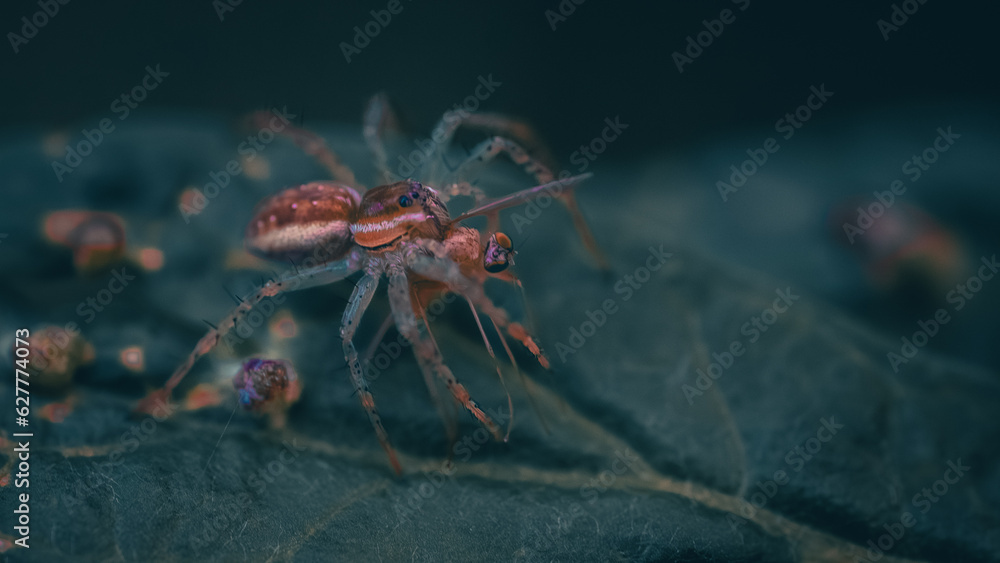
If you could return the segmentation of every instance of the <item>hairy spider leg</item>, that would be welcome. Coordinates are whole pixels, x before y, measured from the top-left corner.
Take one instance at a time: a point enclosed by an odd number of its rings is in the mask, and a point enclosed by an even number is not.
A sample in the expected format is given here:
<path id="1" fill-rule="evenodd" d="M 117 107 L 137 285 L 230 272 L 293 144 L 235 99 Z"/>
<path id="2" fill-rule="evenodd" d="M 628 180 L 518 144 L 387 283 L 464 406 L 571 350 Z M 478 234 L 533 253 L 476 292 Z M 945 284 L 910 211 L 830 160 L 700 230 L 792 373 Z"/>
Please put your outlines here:
<path id="1" fill-rule="evenodd" d="M 345 358 L 349 368 L 353 385 L 370 422 L 374 428 L 378 439 L 397 475 L 402 475 L 402 469 L 377 410 L 373 396 L 365 379 L 353 340 L 356 329 L 378 286 L 380 273 L 366 273 L 359 281 L 352 293 L 342 319 L 340 330 Z"/>
<path id="2" fill-rule="evenodd" d="M 420 367 L 423 378 L 433 402 L 445 428 L 448 441 L 447 458 L 450 463 L 453 453 L 453 448 L 457 440 L 457 423 L 454 402 L 448 404 L 442 399 L 438 389 L 438 384 L 430 370 Z M 420 301 L 418 292 L 411 287 L 411 297 L 422 313 L 420 317 L 429 338 L 436 347 L 437 345 L 427 319 L 425 306 Z"/>
<path id="3" fill-rule="evenodd" d="M 416 358 L 422 369 L 429 369 L 443 382 L 456 401 L 463 405 L 498 441 L 502 441 L 502 435 L 498 426 L 488 414 L 484 412 L 470 396 L 466 388 L 455 377 L 451 371 L 444 363 L 440 351 L 435 343 L 422 335 L 413 310 L 408 281 L 401 265 L 391 265 L 389 272 L 389 299 L 397 327 L 412 344 Z"/>
<path id="4" fill-rule="evenodd" d="M 488 197 L 482 189 L 465 181 L 458 181 L 445 184 L 436 188 L 443 202 L 448 202 L 452 197 L 464 196 L 473 198 L 475 205 L 479 205 L 486 201 Z"/>
<path id="5" fill-rule="evenodd" d="M 312 157 L 328 170 L 334 180 L 340 183 L 345 184 L 355 189 L 359 192 L 364 192 L 366 188 L 358 182 L 351 168 L 342 162 L 340 158 L 329 147 L 322 137 L 312 132 L 288 123 L 283 129 L 275 132 L 289 139 L 304 152 Z M 250 115 L 250 123 L 258 129 L 270 128 L 270 121 L 274 114 L 267 111 L 258 111 Z"/>
<path id="6" fill-rule="evenodd" d="M 551 369 L 551 363 L 534 339 L 520 323 L 510 321 L 509 316 L 504 309 L 496 306 L 483 291 L 481 285 L 474 283 L 462 274 L 459 266 L 450 260 L 421 254 L 413 253 L 408 258 L 408 267 L 414 272 L 429 279 L 443 283 L 471 301 L 495 323 L 501 327 L 513 338 L 519 341 L 534 354 L 538 362 L 546 369 Z"/>
<path id="7" fill-rule="evenodd" d="M 425 382 L 432 400 L 446 430 L 449 441 L 453 444 L 457 437 L 457 429 L 453 414 L 447 410 L 447 405 L 442 401 L 432 374 L 425 370 L 421 370 Z M 384 338 L 389 329 L 395 324 L 393 316 L 390 312 L 372 339 L 363 357 L 363 365 L 368 365 L 372 362 L 377 348 Z M 414 301 L 419 302 L 414 295 Z M 426 318 L 424 322 L 426 327 Z"/>
<path id="8" fill-rule="evenodd" d="M 548 175 L 543 177 L 536 174 L 536 179 L 541 183 L 549 182 L 554 176 L 551 171 L 557 167 L 557 162 L 537 131 L 528 123 L 498 114 L 488 113 L 477 114 L 457 110 L 453 110 L 445 113 L 434 129 L 431 138 L 436 142 L 429 161 L 427 176 L 430 180 L 435 178 L 444 154 L 458 128 L 462 126 L 493 132 L 502 135 L 498 139 L 508 136 L 523 144 L 536 156 L 529 166 L 533 169 L 540 169 L 548 171 Z M 561 194 L 558 198 L 566 206 L 570 213 L 576 230 L 585 246 L 602 270 L 610 270 L 609 263 L 593 235 L 577 203 L 574 192 Z M 521 155 L 511 154 L 511 158 L 518 164 L 523 164 Z M 457 168 L 456 173 L 467 163 L 475 158 L 475 150 L 473 156 Z M 527 152 L 518 146 L 520 152 L 527 156 Z M 506 141 L 517 146 L 515 141 Z"/>
<path id="9" fill-rule="evenodd" d="M 434 179 L 446 152 L 458 128 L 464 126 L 510 137 L 523 144 L 536 155 L 538 160 L 550 169 L 557 165 L 551 152 L 532 126 L 523 121 L 492 113 L 472 113 L 462 110 L 452 110 L 445 113 L 432 131 L 431 139 L 435 143 L 429 157 L 428 178 Z"/>
<path id="10" fill-rule="evenodd" d="M 388 159 L 384 141 L 384 130 L 398 130 L 398 120 L 388 101 L 387 96 L 380 92 L 372 97 L 368 103 L 364 113 L 363 126 L 363 133 L 365 141 L 373 155 L 375 160 L 376 169 L 384 183 L 390 183 L 395 179 L 395 175 L 391 172 L 388 166 Z"/>
<path id="11" fill-rule="evenodd" d="M 283 293 L 331 283 L 345 278 L 359 269 L 359 258 L 353 255 L 346 259 L 328 263 L 306 269 L 287 272 L 268 282 L 242 299 L 236 307 L 202 337 L 184 362 L 178 366 L 163 388 L 149 393 L 136 407 L 137 412 L 150 413 L 161 404 L 168 403 L 172 392 L 199 359 L 213 349 L 236 327 L 239 320 L 245 316 L 258 304 L 265 299 Z"/>
<path id="12" fill-rule="evenodd" d="M 460 110 L 452 110 L 445 114 L 435 129 L 439 136 L 434 138 L 441 139 L 443 145 L 449 143 L 459 127 L 466 127 L 508 137 L 523 145 L 543 163 L 550 168 L 556 167 L 557 163 L 550 149 L 537 132 L 535 128 L 525 121 L 500 114 L 487 112 L 477 113 L 471 113 Z"/>
<path id="13" fill-rule="evenodd" d="M 454 197 L 463 196 L 472 198 L 474 207 L 481 205 L 487 201 L 488 197 L 482 189 L 473 185 L 466 181 L 458 181 L 448 183 L 437 189 L 443 202 L 447 202 Z M 485 214 L 487 218 L 487 232 L 481 235 L 482 243 L 489 239 L 489 233 L 500 231 L 500 221 L 498 212 Z"/>
<path id="14" fill-rule="evenodd" d="M 464 174 L 490 162 L 502 153 L 507 154 L 514 163 L 524 168 L 525 172 L 532 175 L 539 184 L 551 183 L 555 178 L 551 170 L 540 161 L 531 157 L 521 146 L 509 139 L 497 135 L 481 142 L 472 150 L 472 154 L 456 168 L 454 175 Z M 574 190 L 564 190 L 554 195 L 567 207 L 575 227 L 586 249 L 593 256 L 601 270 L 610 270 L 609 264 L 603 252 L 597 243 L 576 201 Z"/>

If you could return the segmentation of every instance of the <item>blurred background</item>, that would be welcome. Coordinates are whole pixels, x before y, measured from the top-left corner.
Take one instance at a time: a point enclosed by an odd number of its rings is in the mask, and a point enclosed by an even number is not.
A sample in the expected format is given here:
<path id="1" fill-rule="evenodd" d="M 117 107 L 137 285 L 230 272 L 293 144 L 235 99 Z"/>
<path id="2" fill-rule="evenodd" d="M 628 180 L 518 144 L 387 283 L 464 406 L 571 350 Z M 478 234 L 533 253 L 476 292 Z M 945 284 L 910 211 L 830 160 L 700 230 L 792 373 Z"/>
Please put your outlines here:
<path id="1" fill-rule="evenodd" d="M 577 2 L 427 3 L 402 0 L 386 25 L 372 23 L 386 3 L 150 2 L 108 2 L 95 9 L 67 3 L 29 39 L 22 20 L 40 9 L 36 1 L 10 1 L 3 8 L 10 47 L 2 53 L 7 86 L 0 94 L 7 111 L 2 125 L 16 134 L 75 134 L 109 116 L 116 124 L 125 109 L 113 101 L 140 83 L 150 65 L 170 74 L 128 115 L 128 120 L 205 116 L 225 125 L 254 110 L 287 106 L 304 126 L 333 123 L 358 132 L 365 102 L 377 91 L 387 92 L 408 133 L 426 136 L 440 115 L 473 94 L 482 76 L 498 83 L 479 109 L 522 116 L 542 131 L 562 164 L 575 171 L 583 160 L 579 152 L 616 116 L 629 128 L 602 153 L 586 163 L 589 171 L 617 174 L 612 197 L 643 208 L 636 185 L 660 181 L 672 206 L 641 218 L 665 223 L 679 242 L 804 285 L 880 327 L 905 336 L 947 300 L 947 295 L 998 242 L 995 154 L 998 149 L 994 25 L 1000 9 L 992 4 L 930 2 L 840 2 L 821 5 L 735 1 L 704 3 Z M 988 344 L 998 325 L 990 307 L 972 308 L 929 346 L 998 368 L 1000 351 Z M 909 186 L 880 227 L 850 243 L 844 228 L 897 179 Z M 724 206 L 719 187 L 769 136 L 780 142 L 781 150 Z M 903 170 L 907 162 L 933 145 L 938 128 L 950 126 L 962 139 L 915 182 Z M 780 119 L 806 103 L 813 86 L 834 93 L 800 128 L 778 130 Z"/>
<path id="2" fill-rule="evenodd" d="M 444 112 L 458 107 L 514 115 L 535 125 L 564 171 L 595 173 L 578 191 L 579 202 L 614 267 L 608 279 L 599 277 L 564 213 L 551 213 L 524 232 L 511 226 L 529 299 L 544 321 L 539 337 L 553 351 L 648 253 L 649 244 L 662 245 L 677 258 L 603 332 L 540 386 L 543 406 L 566 417 L 551 435 L 526 414 L 510 444 L 487 444 L 457 481 L 468 495 L 437 495 L 412 527 L 395 522 L 392 503 L 425 469 L 436 467 L 448 445 L 418 377 L 407 353 L 374 386 L 395 444 L 421 468 L 392 483 L 348 380 L 331 319 L 339 319 L 351 284 L 296 294 L 245 347 L 201 361 L 178 399 L 187 413 L 112 472 L 117 490 L 80 493 L 93 504 L 67 511 L 65 502 L 47 504 L 38 521 L 53 522 L 50 540 L 30 555 L 40 562 L 76 549 L 104 558 L 199 558 L 203 550 L 227 561 L 245 555 L 241 542 L 193 546 L 187 541 L 244 487 L 244 477 L 275 459 L 279 443 L 257 418 L 230 415 L 231 377 L 255 353 L 293 360 L 310 387 L 290 413 L 290 431 L 311 448 L 294 477 L 252 494 L 250 558 L 266 559 L 273 533 L 288 559 L 336 544 L 370 557 L 372 545 L 400 550 L 442 541 L 452 557 L 518 547 L 524 534 L 565 518 L 581 478 L 604 471 L 612 451 L 631 446 L 645 459 L 588 513 L 605 528 L 603 537 L 579 526 L 547 543 L 607 560 L 586 542 L 620 541 L 621 559 L 669 560 L 677 529 L 693 560 L 835 560 L 878 535 L 947 459 L 975 456 L 976 472 L 894 554 L 936 561 L 996 559 L 1000 467 L 990 449 L 1000 369 L 1000 261 L 1000 106 L 997 91 L 997 3 L 898 0 L 815 3 L 750 0 L 667 2 L 556 0 L 505 3 L 404 0 L 341 3 L 210 0 L 167 2 L 8 0 L 0 9 L 4 87 L 0 89 L 0 343 L 8 351 L 14 328 L 79 324 L 83 337 L 37 331 L 62 354 L 44 376 L 54 393 L 36 413 L 53 489 L 63 494 L 111 444 L 136 422 L 124 415 L 142 393 L 162 382 L 205 331 L 200 319 L 217 320 L 272 267 L 242 252 L 242 232 L 257 202 L 284 187 L 327 176 L 324 170 L 285 139 L 267 145 L 260 160 L 247 159 L 245 115 L 284 107 L 297 125 L 320 132 L 369 187 L 375 184 L 374 166 L 360 135 L 366 101 L 385 92 L 410 138 L 426 139 Z M 849 430 L 767 505 L 774 518 L 733 533 L 727 520 L 753 493 L 752 483 L 786 466 L 789 449 L 816 435 L 815 421 L 832 413 L 849 421 Z M 773 300 L 772 288 L 790 288 L 806 301 L 713 387 L 718 401 L 693 402 L 680 389 Z M 455 373 L 493 373 L 465 309 L 435 327 Z M 492 196 L 523 188 L 529 180 L 505 163 L 483 182 Z M 439 527 L 457 517 L 477 519 L 475 541 L 450 543 Z M 244 167 L 204 206 L 197 202 L 231 161 Z M 377 299 L 358 340 L 367 344 L 387 308 Z M 502 389 L 478 382 L 483 404 L 505 405 Z M 355 492 L 364 500 L 331 521 L 326 513 Z M 495 513 L 509 498 L 528 524 Z M 496 298 L 521 318 L 520 296 L 511 292 Z M 149 496 L 166 509 L 150 516 L 136 499 Z M 456 152 L 469 151 L 482 136 L 462 134 Z M 629 552 L 647 539 L 665 551 Z M 525 554 L 524 560 L 549 559 L 545 546 Z M 0 527 L 0 554 L 10 547 L 9 529 Z M 97 146 L 77 161 L 70 153 L 89 142 Z M 274 513 L 298 520 L 271 529 Z M 78 521 L 101 523 L 99 534 L 80 529 Z M 403 156 L 421 145 L 397 138 Z M 243 516 L 219 531 L 235 537 Z M 212 373 L 216 389 L 194 386 Z M 395 153 L 389 167 L 407 175 Z M 641 503 L 642 516 L 619 517 Z M 662 526 L 636 540 L 649 522 Z"/>
<path id="3" fill-rule="evenodd" d="M 568 151 L 593 134 L 589 116 L 628 112 L 636 123 L 615 158 L 689 148 L 743 128 L 764 127 L 797 105 L 810 84 L 828 83 L 840 98 L 821 118 L 831 124 L 850 116 L 876 115 L 902 108 L 948 107 L 973 109 L 994 106 L 996 85 L 989 66 L 997 49 L 990 32 L 998 9 L 990 4 L 927 2 L 886 41 L 876 21 L 891 21 L 893 3 L 841 2 L 820 6 L 789 2 L 526 2 L 508 2 L 502 7 L 481 3 L 400 1 L 400 16 L 348 63 L 339 44 L 354 42 L 355 26 L 362 28 L 386 3 L 348 3 L 324 6 L 314 3 L 243 2 L 235 6 L 206 2 L 105 2 L 99 10 L 79 9 L 70 3 L 15 54 L 9 49 L 3 54 L 8 78 L 6 126 L 64 127 L 86 116 L 104 113 L 114 94 L 131 88 L 149 64 L 161 64 L 172 79 L 142 106 L 148 111 L 161 108 L 195 110 L 232 117 L 276 102 L 303 109 L 306 119 L 358 124 L 363 104 L 375 91 L 386 90 L 417 131 L 426 131 L 443 110 L 467 96 L 478 75 L 492 73 L 505 86 L 490 98 L 490 108 L 529 117 L 558 149 Z M 702 20 L 716 20 L 723 9 L 732 9 L 735 21 L 680 73 L 670 54 L 687 49 L 686 38 L 705 30 Z M 12 1 L 4 4 L 6 30 L 19 33 L 20 17 L 34 14 L 37 1 Z"/>

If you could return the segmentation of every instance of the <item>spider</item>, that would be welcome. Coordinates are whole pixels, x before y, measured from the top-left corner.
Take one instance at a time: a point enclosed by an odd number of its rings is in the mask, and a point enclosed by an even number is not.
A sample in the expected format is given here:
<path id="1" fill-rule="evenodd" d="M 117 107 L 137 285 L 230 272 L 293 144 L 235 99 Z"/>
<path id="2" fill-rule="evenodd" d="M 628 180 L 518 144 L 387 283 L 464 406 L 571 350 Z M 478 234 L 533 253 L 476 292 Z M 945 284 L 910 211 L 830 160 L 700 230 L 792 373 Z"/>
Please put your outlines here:
<path id="1" fill-rule="evenodd" d="M 316 181 L 286 189 L 259 202 L 245 231 L 245 248 L 252 254 L 273 260 L 304 260 L 301 267 L 269 280 L 242 300 L 220 323 L 210 329 L 162 388 L 149 394 L 136 408 L 142 413 L 169 399 L 171 393 L 200 357 L 208 353 L 262 300 L 285 292 L 332 283 L 361 272 L 341 319 L 340 335 L 352 385 L 396 474 L 403 470 L 392 447 L 364 375 L 354 338 L 358 325 L 383 277 L 387 277 L 391 315 L 382 323 L 368 356 L 392 325 L 409 341 L 436 408 L 446 420 L 445 409 L 437 390 L 438 382 L 499 441 L 507 440 L 497 423 L 483 410 L 445 364 L 426 319 L 427 304 L 447 293 L 456 293 L 468 302 L 502 382 L 500 367 L 483 329 L 479 312 L 491 321 L 513 366 L 518 369 L 504 333 L 523 344 L 544 368 L 550 368 L 548 359 L 527 330 L 491 301 L 482 288 L 489 277 L 523 288 L 510 269 L 515 252 L 510 237 L 498 231 L 499 211 L 525 202 L 546 191 L 567 205 L 584 244 L 604 270 L 607 264 L 575 203 L 573 189 L 590 174 L 556 179 L 548 166 L 502 133 L 514 137 L 546 158 L 535 132 L 524 123 L 495 114 L 471 114 L 459 110 L 446 113 L 432 132 L 433 145 L 420 172 L 426 181 L 439 181 L 437 189 L 414 179 L 396 179 L 388 168 L 384 135 L 397 121 L 383 94 L 371 99 L 365 112 L 363 133 L 384 183 L 367 191 L 319 136 L 289 124 L 282 133 L 326 167 L 334 181 Z M 490 201 L 481 190 L 460 178 L 503 152 L 533 175 L 539 185 Z M 475 147 L 468 158 L 453 170 L 442 173 L 442 163 L 457 129 L 462 126 L 496 133 Z M 456 195 L 474 198 L 474 208 L 453 218 L 444 203 Z M 464 220 L 484 215 L 490 224 L 487 234 L 461 224 Z M 257 113 L 251 121 L 265 123 L 271 114 Z M 454 423 L 445 423 L 454 442 Z"/>

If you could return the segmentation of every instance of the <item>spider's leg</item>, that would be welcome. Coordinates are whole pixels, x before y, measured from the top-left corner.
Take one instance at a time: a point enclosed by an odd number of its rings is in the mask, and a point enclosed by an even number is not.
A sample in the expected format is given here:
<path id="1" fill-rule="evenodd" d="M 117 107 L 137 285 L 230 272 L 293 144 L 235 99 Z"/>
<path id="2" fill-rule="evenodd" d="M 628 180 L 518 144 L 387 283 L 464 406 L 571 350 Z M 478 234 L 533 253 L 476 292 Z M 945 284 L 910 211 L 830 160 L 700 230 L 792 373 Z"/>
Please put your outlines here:
<path id="1" fill-rule="evenodd" d="M 422 375 L 432 400 L 445 428 L 448 441 L 447 458 L 450 462 L 453 453 L 453 449 L 457 439 L 457 424 L 454 403 L 446 403 L 442 399 L 438 389 L 438 384 L 429 365 L 418 362 L 421 368 Z M 428 337 L 435 346 L 437 345 L 426 317 L 426 309 L 421 302 L 417 291 L 412 291 L 411 295 L 419 310 L 424 312 L 420 317 L 427 332 Z"/>
<path id="2" fill-rule="evenodd" d="M 358 269 L 358 258 L 353 257 L 302 270 L 290 270 L 267 282 L 240 301 L 236 307 L 202 337 L 194 349 L 182 364 L 178 366 L 163 388 L 149 393 L 136 407 L 137 412 L 151 413 L 159 404 L 168 403 L 172 392 L 199 359 L 217 346 L 236 326 L 239 320 L 246 316 L 256 305 L 265 299 L 283 293 L 334 282 L 343 279 Z"/>
<path id="3" fill-rule="evenodd" d="M 534 354 L 540 365 L 547 369 L 551 368 L 550 362 L 535 340 L 521 324 L 510 320 L 509 315 L 501 308 L 496 306 L 483 291 L 481 285 L 470 280 L 462 274 L 458 265 L 450 260 L 417 253 L 412 253 L 408 259 L 408 266 L 415 272 L 430 279 L 444 283 L 470 300 L 481 310 L 512 337 L 519 341 Z"/>
<path id="4" fill-rule="evenodd" d="M 464 196 L 473 198 L 475 208 L 483 204 L 489 199 L 485 192 L 480 188 L 465 181 L 458 181 L 454 182 L 450 182 L 438 189 L 439 194 L 444 202 L 448 201 L 453 197 L 460 196 Z M 500 222 L 498 212 L 486 214 L 488 224 L 487 229 L 489 233 L 500 231 Z"/>
<path id="5" fill-rule="evenodd" d="M 469 296 L 479 309 L 483 311 L 493 322 L 501 327 L 508 335 L 522 343 L 536 358 L 539 364 L 546 369 L 551 369 L 551 363 L 545 353 L 537 343 L 536 339 L 519 322 L 511 321 L 507 312 L 502 308 L 495 305 L 485 293 L 480 292 L 477 296 Z"/>
<path id="6" fill-rule="evenodd" d="M 546 184 L 555 180 L 555 176 L 547 166 L 537 159 L 531 157 L 520 145 L 504 137 L 495 136 L 482 142 L 473 149 L 471 156 L 462 163 L 455 171 L 456 175 L 464 174 L 490 162 L 501 153 L 507 154 L 513 162 L 523 167 L 526 172 L 532 175 L 539 184 Z M 607 260 L 597 243 L 575 199 L 575 190 L 564 190 L 557 197 L 568 209 L 576 229 L 584 245 L 598 263 L 599 267 L 605 270 L 610 269 Z"/>
<path id="7" fill-rule="evenodd" d="M 445 113 L 434 129 L 430 138 L 436 142 L 429 158 L 428 178 L 434 178 L 446 152 L 458 128 L 463 126 L 509 137 L 520 143 L 549 169 L 557 167 L 551 152 L 532 126 L 523 121 L 492 113 L 472 113 L 462 110 L 453 110 Z"/>
<path id="8" fill-rule="evenodd" d="M 432 375 L 430 372 L 422 369 L 421 371 L 433 402 L 438 413 L 446 430 L 449 441 L 453 444 L 457 437 L 457 431 L 454 418 L 448 410 L 441 398 Z M 394 319 L 391 312 L 386 318 L 367 348 L 363 356 L 363 365 L 367 365 L 371 363 L 376 354 L 377 348 L 390 328 L 394 325 Z"/>
<path id="9" fill-rule="evenodd" d="M 436 142 L 430 156 L 426 177 L 430 180 L 436 180 L 440 165 L 457 129 L 462 126 L 491 132 L 500 135 L 479 145 L 470 158 L 456 170 L 457 174 L 478 163 L 476 151 L 496 141 L 510 146 L 508 152 L 514 162 L 520 165 L 526 165 L 528 172 L 534 174 L 539 183 L 547 183 L 555 177 L 551 171 L 557 167 L 556 160 L 533 126 L 523 121 L 492 113 L 471 113 L 461 110 L 452 110 L 444 114 L 430 137 Z M 576 202 L 575 193 L 571 191 L 560 195 L 558 199 L 566 206 L 570 213 L 576 230 L 585 246 L 602 270 L 610 270 L 609 264 L 591 232 Z M 496 153 L 481 161 L 491 160 Z M 504 135 L 515 140 L 504 139 Z M 529 151 L 535 158 L 528 157 Z"/>
<path id="10" fill-rule="evenodd" d="M 461 404 L 499 441 L 503 439 L 500 429 L 490 416 L 482 410 L 470 396 L 467 390 L 455 377 L 451 371 L 444 363 L 440 351 L 435 343 L 421 334 L 413 309 L 410 293 L 409 283 L 400 265 L 389 271 L 389 299 L 397 327 L 412 344 L 416 358 L 422 369 L 429 369 L 442 381 L 455 399 Z"/>
<path id="11" fill-rule="evenodd" d="M 370 302 L 378 286 L 379 274 L 366 273 L 359 281 L 351 295 L 341 323 L 340 332 L 343 343 L 343 349 L 350 372 L 353 385 L 370 422 L 374 428 L 379 442 L 386 453 L 393 468 L 398 475 L 402 475 L 402 469 L 394 450 L 389 441 L 388 436 L 377 410 L 374 400 L 364 376 L 356 348 L 353 342 L 353 338 L 359 322 Z"/>
<path id="12" fill-rule="evenodd" d="M 465 181 L 459 181 L 455 182 L 450 182 L 436 188 L 443 202 L 448 202 L 451 198 L 461 196 L 472 197 L 476 206 L 486 201 L 488 197 L 482 189 Z"/>
<path id="13" fill-rule="evenodd" d="M 395 176 L 389 169 L 384 140 L 384 130 L 389 129 L 398 129 L 398 121 L 384 93 L 378 93 L 372 97 L 367 106 L 364 114 L 363 133 L 366 142 L 375 159 L 376 169 L 385 183 L 393 182 Z"/>
<path id="14" fill-rule="evenodd" d="M 270 124 L 275 118 L 274 113 L 267 111 L 259 111 L 251 114 L 249 118 L 251 124 L 259 129 L 268 128 L 289 139 L 307 154 L 315 158 L 322 166 L 328 170 L 334 180 L 340 183 L 345 184 L 362 193 L 365 189 L 364 185 L 358 183 L 353 172 L 328 146 L 323 138 L 312 132 L 286 122 L 283 129 L 277 130 Z"/>

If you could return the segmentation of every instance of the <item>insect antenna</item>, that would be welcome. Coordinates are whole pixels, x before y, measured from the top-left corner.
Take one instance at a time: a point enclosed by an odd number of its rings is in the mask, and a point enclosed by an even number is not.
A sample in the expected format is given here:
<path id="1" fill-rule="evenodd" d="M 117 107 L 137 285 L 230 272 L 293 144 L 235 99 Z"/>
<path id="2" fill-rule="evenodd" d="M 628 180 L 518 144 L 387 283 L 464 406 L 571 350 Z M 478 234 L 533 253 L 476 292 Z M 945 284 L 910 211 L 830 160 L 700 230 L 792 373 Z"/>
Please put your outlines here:
<path id="1" fill-rule="evenodd" d="M 546 433 L 550 433 L 549 427 L 543 413 L 536 403 L 532 392 L 533 384 L 517 367 L 516 362 L 507 342 L 500 329 L 493 320 L 494 327 L 499 335 L 507 353 L 518 374 L 520 380 L 525 389 L 530 403 Z M 514 271 L 514 265 L 512 261 L 508 271 L 512 279 L 514 284 L 519 290 L 529 330 L 532 334 L 537 334 L 535 327 L 535 317 L 533 309 L 529 303 L 524 285 Z M 530 234 L 519 244 L 523 245 L 530 236 Z M 551 377 L 551 370 L 546 370 L 547 377 Z"/>
<path id="2" fill-rule="evenodd" d="M 519 368 L 514 355 L 505 337 L 493 318 L 490 317 L 493 326 L 500 339 L 501 343 L 525 390 L 532 408 L 539 420 L 542 427 L 546 434 L 551 433 L 547 422 L 541 410 L 537 404 L 532 393 L 532 383 Z M 513 412 L 510 417 L 513 418 Z"/>

